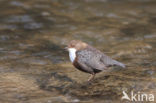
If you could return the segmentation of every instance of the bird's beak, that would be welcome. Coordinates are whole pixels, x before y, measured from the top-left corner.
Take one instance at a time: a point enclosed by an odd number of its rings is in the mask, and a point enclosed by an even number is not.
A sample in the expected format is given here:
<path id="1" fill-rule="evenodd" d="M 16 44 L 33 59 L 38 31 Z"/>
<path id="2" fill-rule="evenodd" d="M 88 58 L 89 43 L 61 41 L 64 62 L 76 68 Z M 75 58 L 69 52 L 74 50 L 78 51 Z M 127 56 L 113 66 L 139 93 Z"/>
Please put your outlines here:
<path id="1" fill-rule="evenodd" d="M 68 51 L 68 47 L 65 47 L 64 50 L 67 51 Z"/>

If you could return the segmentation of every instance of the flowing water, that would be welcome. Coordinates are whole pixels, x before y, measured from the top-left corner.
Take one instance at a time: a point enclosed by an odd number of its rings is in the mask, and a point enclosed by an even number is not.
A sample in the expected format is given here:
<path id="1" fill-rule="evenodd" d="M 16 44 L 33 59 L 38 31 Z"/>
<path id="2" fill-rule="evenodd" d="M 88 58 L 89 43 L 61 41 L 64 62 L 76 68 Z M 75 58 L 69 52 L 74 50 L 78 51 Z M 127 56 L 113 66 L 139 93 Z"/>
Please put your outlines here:
<path id="1" fill-rule="evenodd" d="M 59 103 L 70 102 L 74 103 L 78 102 L 93 103 L 120 103 L 131 102 L 126 100 L 121 100 L 123 90 L 130 96 L 131 91 L 143 93 L 149 93 L 156 96 L 156 0 L 0 0 L 0 103 Z M 73 67 L 68 58 L 68 53 L 64 49 L 65 45 L 72 39 L 78 39 L 86 42 L 94 46 L 113 58 L 122 62 L 127 65 L 126 69 L 114 68 L 110 69 L 110 71 L 97 74 L 95 80 L 87 84 L 87 80 L 90 75 L 79 71 Z"/>

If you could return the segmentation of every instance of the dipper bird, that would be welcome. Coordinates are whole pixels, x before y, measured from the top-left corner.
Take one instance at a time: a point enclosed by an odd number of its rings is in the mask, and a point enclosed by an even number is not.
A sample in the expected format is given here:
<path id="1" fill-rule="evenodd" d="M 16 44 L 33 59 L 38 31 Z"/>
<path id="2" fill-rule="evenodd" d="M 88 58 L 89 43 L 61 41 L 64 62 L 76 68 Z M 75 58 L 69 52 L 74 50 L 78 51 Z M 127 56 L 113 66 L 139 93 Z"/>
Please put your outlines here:
<path id="1" fill-rule="evenodd" d="M 95 74 L 108 69 L 108 67 L 113 66 L 119 66 L 125 68 L 125 65 L 117 61 L 112 59 L 100 51 L 84 42 L 77 40 L 72 40 L 68 45 L 66 48 L 69 52 L 69 56 L 70 60 L 75 67 L 81 71 L 88 73 L 92 74 L 91 75 L 89 79 L 87 80 L 90 81 L 94 78 Z"/>

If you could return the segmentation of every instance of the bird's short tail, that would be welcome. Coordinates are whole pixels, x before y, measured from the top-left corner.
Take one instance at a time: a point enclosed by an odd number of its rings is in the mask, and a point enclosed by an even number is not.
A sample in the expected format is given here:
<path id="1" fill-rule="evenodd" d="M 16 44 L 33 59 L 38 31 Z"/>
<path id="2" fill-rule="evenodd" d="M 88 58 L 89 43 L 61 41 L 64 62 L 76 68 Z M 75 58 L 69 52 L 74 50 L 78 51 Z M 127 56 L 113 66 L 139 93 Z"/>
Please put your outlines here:
<path id="1" fill-rule="evenodd" d="M 117 61 L 114 61 L 114 65 L 121 66 L 119 67 L 125 68 L 126 67 L 125 64 L 122 63 Z"/>

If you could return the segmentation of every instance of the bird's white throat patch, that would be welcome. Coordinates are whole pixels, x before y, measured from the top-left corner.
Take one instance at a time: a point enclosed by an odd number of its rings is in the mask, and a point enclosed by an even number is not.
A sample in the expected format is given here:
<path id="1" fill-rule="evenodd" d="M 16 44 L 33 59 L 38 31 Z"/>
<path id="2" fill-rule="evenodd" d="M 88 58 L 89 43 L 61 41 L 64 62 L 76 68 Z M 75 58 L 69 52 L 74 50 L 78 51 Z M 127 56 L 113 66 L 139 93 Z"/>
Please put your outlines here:
<path id="1" fill-rule="evenodd" d="M 74 48 L 70 48 L 68 49 L 69 53 L 70 61 L 73 62 L 74 62 L 74 61 L 76 57 L 76 49 Z"/>

